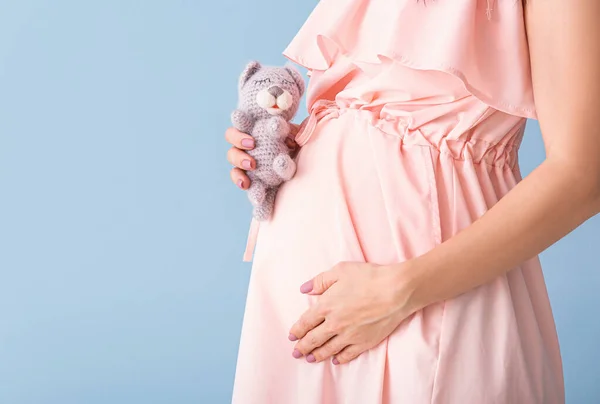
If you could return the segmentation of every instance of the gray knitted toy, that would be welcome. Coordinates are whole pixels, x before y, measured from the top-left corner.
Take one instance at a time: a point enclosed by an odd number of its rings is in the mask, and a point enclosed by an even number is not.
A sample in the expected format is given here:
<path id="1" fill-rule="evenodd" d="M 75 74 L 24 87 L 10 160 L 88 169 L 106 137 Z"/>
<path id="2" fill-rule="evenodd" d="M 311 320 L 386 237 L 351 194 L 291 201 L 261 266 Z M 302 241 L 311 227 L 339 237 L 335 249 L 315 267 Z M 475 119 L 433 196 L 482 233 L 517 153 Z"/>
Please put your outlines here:
<path id="1" fill-rule="evenodd" d="M 253 216 L 260 221 L 268 220 L 272 216 L 277 189 L 283 182 L 291 179 L 296 171 L 296 165 L 285 142 L 290 133 L 289 121 L 293 118 L 298 110 L 301 98 L 305 90 L 305 84 L 301 74 L 290 65 L 282 67 L 266 67 L 255 61 L 247 65 L 239 80 L 239 106 L 232 114 L 232 124 L 238 130 L 253 136 L 256 146 L 247 153 L 256 160 L 256 169 L 247 173 L 252 183 L 247 192 L 250 201 L 254 207 Z"/>

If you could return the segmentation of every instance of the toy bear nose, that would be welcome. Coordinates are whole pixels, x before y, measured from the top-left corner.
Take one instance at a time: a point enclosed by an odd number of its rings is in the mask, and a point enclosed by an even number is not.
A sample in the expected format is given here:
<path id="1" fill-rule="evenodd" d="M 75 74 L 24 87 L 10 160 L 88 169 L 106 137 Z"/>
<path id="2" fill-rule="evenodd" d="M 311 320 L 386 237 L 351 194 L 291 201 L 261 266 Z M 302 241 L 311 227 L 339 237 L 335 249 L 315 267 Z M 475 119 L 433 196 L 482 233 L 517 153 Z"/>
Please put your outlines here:
<path id="1" fill-rule="evenodd" d="M 278 86 L 274 86 L 270 88 L 268 90 L 268 93 L 277 98 L 278 97 L 285 92 Z"/>

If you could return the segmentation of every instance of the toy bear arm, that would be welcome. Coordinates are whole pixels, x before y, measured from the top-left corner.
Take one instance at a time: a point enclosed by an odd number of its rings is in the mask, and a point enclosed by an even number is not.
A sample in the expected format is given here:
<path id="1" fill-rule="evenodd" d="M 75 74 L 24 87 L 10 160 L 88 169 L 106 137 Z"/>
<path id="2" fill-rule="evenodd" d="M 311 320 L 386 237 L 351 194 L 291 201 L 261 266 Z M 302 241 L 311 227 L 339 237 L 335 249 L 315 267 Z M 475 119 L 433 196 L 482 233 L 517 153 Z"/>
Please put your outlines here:
<path id="1" fill-rule="evenodd" d="M 233 127 L 239 131 L 247 134 L 251 134 L 255 122 L 253 117 L 249 114 L 239 109 L 237 109 L 232 112 L 231 119 Z"/>

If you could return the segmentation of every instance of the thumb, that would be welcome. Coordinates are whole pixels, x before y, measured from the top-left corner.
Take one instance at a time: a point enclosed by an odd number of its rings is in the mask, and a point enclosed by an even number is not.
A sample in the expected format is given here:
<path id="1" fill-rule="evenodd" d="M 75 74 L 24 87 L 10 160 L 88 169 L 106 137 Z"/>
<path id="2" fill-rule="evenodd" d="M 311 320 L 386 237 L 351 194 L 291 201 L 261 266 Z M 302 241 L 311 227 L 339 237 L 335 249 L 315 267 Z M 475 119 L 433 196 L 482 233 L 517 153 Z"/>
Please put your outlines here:
<path id="1" fill-rule="evenodd" d="M 298 124 L 292 123 L 290 121 L 290 136 L 293 140 L 294 139 L 300 130 L 302 126 L 302 124 Z"/>
<path id="2" fill-rule="evenodd" d="M 301 293 L 306 294 L 314 295 L 318 295 L 322 294 L 334 284 L 338 279 L 337 273 L 332 270 L 321 273 L 302 285 L 300 288 Z"/>

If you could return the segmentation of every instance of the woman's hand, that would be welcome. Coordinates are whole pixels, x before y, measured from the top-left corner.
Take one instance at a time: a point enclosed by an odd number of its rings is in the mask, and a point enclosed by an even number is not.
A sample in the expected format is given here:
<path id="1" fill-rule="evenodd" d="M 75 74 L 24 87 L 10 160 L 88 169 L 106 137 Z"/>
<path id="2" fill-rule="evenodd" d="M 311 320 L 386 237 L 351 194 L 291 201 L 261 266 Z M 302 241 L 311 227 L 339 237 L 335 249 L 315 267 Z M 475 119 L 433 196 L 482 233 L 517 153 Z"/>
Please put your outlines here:
<path id="1" fill-rule="evenodd" d="M 291 328 L 289 339 L 297 342 L 292 355 L 296 358 L 306 357 L 307 362 L 319 362 L 332 357 L 335 365 L 349 362 L 365 351 L 376 346 L 392 333 L 402 321 L 415 311 L 410 306 L 408 299 L 410 289 L 408 281 L 402 279 L 402 269 L 398 266 L 381 266 L 365 263 L 341 263 L 330 270 L 320 274 L 300 287 L 301 292 L 312 295 L 319 295 L 317 303 L 304 313 L 296 324 Z"/>
<path id="2" fill-rule="evenodd" d="M 256 163 L 254 159 L 245 152 L 252 150 L 255 146 L 254 139 L 250 135 L 243 133 L 232 127 L 228 129 L 225 134 L 226 141 L 233 146 L 228 151 L 227 156 L 228 162 L 234 166 L 230 173 L 232 181 L 241 189 L 248 189 L 250 184 L 250 180 L 246 174 L 246 171 L 250 171 L 256 169 Z M 299 129 L 298 125 L 290 124 L 291 130 L 290 137 L 286 141 L 287 146 L 290 148 L 293 159 L 300 148 L 293 139 Z"/>

